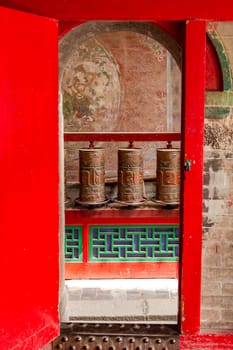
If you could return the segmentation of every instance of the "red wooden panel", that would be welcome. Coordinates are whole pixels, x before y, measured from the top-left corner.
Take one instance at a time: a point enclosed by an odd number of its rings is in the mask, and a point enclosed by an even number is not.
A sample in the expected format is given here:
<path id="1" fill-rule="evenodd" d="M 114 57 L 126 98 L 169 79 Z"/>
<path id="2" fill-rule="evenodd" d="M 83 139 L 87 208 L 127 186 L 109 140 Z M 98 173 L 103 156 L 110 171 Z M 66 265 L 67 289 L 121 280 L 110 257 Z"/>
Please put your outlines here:
<path id="1" fill-rule="evenodd" d="M 1 3 L 5 6 L 11 7 L 31 12 L 50 17 L 54 17 L 59 19 L 74 20 L 78 18 L 84 20 L 166 20 L 174 20 L 198 19 L 219 20 L 233 20 L 232 0 L 224 0 L 220 1 L 204 0 L 187 1 L 181 0 L 156 0 L 158 1 L 150 0 L 139 1 L 131 0 L 111 0 L 111 7 L 109 0 L 87 0 L 83 1 L 71 0 L 67 1 L 61 0 L 52 0 L 48 1 L 34 0 L 2 0 Z"/>
<path id="2" fill-rule="evenodd" d="M 1 248 L 0 265 L 1 287 L 0 310 L 0 346 L 2 350 L 19 349 L 37 350 L 42 347 L 58 334 L 58 223 L 58 159 L 57 74 L 58 70 L 57 61 L 57 26 L 56 21 L 3 8 L 0 8 L 0 29 L 1 35 L 0 58 L 0 162 L 1 174 L 0 219 L 1 228 L 0 243 Z"/>
<path id="3" fill-rule="evenodd" d="M 114 209 L 114 210 L 109 209 L 101 210 L 74 210 L 70 209 L 65 211 L 65 221 L 66 225 L 71 225 L 90 224 L 90 221 L 92 225 L 119 224 L 117 225 L 126 224 L 179 224 L 179 210 L 177 209 L 169 210 L 171 209 L 165 209 L 151 210 L 147 209 L 139 210 L 130 210 L 125 209 L 121 210 Z"/>
<path id="4" fill-rule="evenodd" d="M 169 210 L 124 210 L 112 210 L 106 209 L 104 210 L 66 210 L 65 215 L 65 219 L 66 225 L 83 225 L 83 263 L 65 263 L 65 279 L 112 278 L 178 278 L 179 262 L 122 262 L 88 263 L 88 238 L 90 221 L 92 225 L 121 225 L 170 224 L 179 224 L 179 209 Z"/>
<path id="5" fill-rule="evenodd" d="M 99 278 L 108 279 L 119 278 L 123 279 L 134 278 L 178 278 L 178 272 L 179 262 L 129 262 L 125 263 L 121 262 L 113 263 L 115 262 L 107 262 L 105 263 L 65 263 L 65 279 L 95 279 Z"/>
<path id="6" fill-rule="evenodd" d="M 202 223 L 203 159 L 203 145 L 204 111 L 205 81 L 206 34 L 205 22 L 201 21 L 187 21 L 185 31 L 186 32 L 185 41 L 183 79 L 183 118 L 183 164 L 186 160 L 190 160 L 191 164 L 190 171 L 186 171 L 184 174 L 181 193 L 183 198 L 181 216 L 181 248 L 182 254 L 181 259 L 180 298 L 180 309 L 181 329 L 183 333 L 198 333 L 200 326 L 200 297 L 201 281 Z"/>

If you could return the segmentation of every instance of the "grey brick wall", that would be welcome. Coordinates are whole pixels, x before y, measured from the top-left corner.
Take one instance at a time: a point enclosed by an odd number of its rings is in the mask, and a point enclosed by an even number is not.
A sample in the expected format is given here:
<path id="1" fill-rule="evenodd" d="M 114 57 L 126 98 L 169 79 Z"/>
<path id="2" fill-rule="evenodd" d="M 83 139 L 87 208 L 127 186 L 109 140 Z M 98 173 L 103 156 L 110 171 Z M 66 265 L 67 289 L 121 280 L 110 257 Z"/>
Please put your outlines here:
<path id="1" fill-rule="evenodd" d="M 202 286 L 201 327 L 211 329 L 233 329 L 233 120 L 233 115 L 229 115 L 227 118 L 220 120 L 209 119 L 205 121 L 204 173 L 203 200 L 203 238 L 202 271 Z M 217 23 L 217 30 L 221 38 L 232 67 L 233 63 L 233 23 Z"/>

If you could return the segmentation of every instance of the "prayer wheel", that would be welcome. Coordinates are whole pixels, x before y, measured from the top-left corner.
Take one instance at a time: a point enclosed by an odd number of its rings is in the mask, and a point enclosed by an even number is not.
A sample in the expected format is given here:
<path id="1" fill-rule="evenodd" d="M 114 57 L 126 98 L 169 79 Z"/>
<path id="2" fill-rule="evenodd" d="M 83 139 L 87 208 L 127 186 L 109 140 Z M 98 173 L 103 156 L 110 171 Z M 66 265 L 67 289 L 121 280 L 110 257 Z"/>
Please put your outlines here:
<path id="1" fill-rule="evenodd" d="M 141 148 L 123 148 L 118 150 L 118 200 L 123 202 L 132 203 L 138 203 L 143 201 L 143 159 L 142 152 Z"/>
<path id="2" fill-rule="evenodd" d="M 98 148 L 84 148 L 79 150 L 79 158 L 80 180 L 80 193 L 79 202 L 85 204 L 97 204 L 105 201 L 105 154 L 104 149 Z"/>
<path id="3" fill-rule="evenodd" d="M 162 149 L 157 149 L 157 184 L 156 199 L 163 202 L 168 203 L 176 203 L 180 201 L 180 149 L 170 148 L 166 148 Z"/>

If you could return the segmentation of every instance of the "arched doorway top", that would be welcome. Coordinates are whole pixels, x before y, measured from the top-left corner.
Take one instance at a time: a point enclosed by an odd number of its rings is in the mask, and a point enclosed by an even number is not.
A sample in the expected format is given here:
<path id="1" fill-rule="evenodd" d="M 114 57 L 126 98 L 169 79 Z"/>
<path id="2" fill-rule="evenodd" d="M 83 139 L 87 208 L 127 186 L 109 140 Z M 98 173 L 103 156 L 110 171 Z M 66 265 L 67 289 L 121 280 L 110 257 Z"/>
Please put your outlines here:
<path id="1" fill-rule="evenodd" d="M 220 65 L 222 73 L 223 85 L 223 91 L 232 91 L 232 76 L 230 66 L 229 59 L 221 39 L 217 31 L 215 30 L 207 30 L 207 34 L 215 49 Z"/>
<path id="2" fill-rule="evenodd" d="M 84 41 L 104 32 L 108 32 L 131 31 L 145 35 L 157 41 L 161 44 L 171 53 L 178 65 L 181 70 L 181 62 L 182 52 L 180 47 L 174 39 L 173 39 L 165 32 L 151 23 L 145 22 L 131 22 L 99 21 L 90 21 L 92 22 L 87 22 L 71 29 L 68 33 L 61 38 L 59 44 L 59 71 L 61 75 L 65 67 L 70 56 L 77 47 Z"/>

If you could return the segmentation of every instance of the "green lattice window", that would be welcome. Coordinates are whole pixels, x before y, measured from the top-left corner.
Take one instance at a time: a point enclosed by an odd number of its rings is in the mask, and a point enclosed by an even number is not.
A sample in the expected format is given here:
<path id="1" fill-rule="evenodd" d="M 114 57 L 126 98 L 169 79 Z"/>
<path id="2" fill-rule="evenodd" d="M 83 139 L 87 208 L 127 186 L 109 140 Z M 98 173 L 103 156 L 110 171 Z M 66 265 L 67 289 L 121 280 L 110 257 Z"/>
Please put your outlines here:
<path id="1" fill-rule="evenodd" d="M 179 247 L 179 227 L 176 225 L 140 225 L 136 226 L 90 226 L 89 247 L 89 260 L 93 262 L 134 261 L 143 261 L 149 262 L 156 261 L 171 262 L 178 261 Z"/>
<path id="2" fill-rule="evenodd" d="M 80 226 L 66 226 L 65 229 L 65 261 L 68 262 L 81 262 L 82 260 L 82 227 Z"/>

